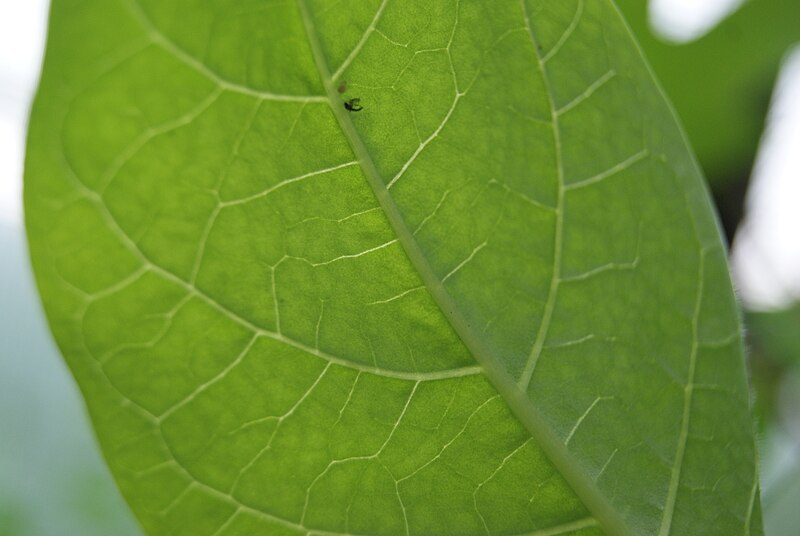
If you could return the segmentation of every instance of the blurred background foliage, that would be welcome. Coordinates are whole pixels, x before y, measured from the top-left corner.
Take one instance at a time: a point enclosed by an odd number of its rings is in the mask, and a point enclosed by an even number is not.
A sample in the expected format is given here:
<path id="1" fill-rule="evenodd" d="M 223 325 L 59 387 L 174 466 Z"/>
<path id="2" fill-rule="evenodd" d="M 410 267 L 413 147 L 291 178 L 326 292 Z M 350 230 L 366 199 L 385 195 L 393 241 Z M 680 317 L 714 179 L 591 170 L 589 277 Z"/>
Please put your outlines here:
<path id="1" fill-rule="evenodd" d="M 0 536 L 134 536 L 140 531 L 119 495 L 98 454 L 77 390 L 49 337 L 34 290 L 21 230 L 0 221 L 0 291 L 3 305 L 0 312 Z M 729 243 L 745 216 L 744 204 L 777 75 L 786 52 L 800 40 L 800 0 L 750 0 L 703 36 L 686 43 L 671 43 L 652 32 L 646 0 L 616 0 L 629 22 L 653 68 L 681 118 L 714 195 Z M 796 536 L 800 524 L 800 408 L 800 302 L 784 310 L 744 313 L 762 459 L 762 497 L 767 536 Z"/>

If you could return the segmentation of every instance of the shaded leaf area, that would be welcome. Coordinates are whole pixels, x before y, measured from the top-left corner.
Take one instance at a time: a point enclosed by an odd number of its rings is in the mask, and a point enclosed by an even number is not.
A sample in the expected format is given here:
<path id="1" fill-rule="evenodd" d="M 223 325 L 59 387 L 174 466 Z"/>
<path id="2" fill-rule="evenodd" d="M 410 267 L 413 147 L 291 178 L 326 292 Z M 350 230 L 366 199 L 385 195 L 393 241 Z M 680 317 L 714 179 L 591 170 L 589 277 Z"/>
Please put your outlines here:
<path id="1" fill-rule="evenodd" d="M 614 6 L 607 1 L 481 2 L 464 0 L 208 2 L 60 1 L 54 2 L 45 71 L 31 121 L 26 184 L 27 222 L 35 268 L 53 332 L 84 393 L 107 460 L 135 514 L 151 534 L 761 534 L 761 520 L 739 328 L 722 246 L 705 191 L 674 118 Z M 343 106 L 355 97 L 364 108 L 356 114 Z"/>

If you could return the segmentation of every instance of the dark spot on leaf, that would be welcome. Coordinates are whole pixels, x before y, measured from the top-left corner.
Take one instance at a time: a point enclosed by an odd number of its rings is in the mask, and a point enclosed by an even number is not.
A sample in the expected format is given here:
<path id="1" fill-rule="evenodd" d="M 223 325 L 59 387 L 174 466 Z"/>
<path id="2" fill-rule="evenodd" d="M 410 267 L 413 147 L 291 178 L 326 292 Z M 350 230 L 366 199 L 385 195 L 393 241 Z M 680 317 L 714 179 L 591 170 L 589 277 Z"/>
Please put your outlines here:
<path id="1" fill-rule="evenodd" d="M 347 90 L 347 83 L 346 81 L 342 81 L 342 83 L 337 87 L 337 91 L 341 94 L 346 92 Z"/>
<path id="2" fill-rule="evenodd" d="M 344 106 L 348 111 L 355 112 L 361 111 L 364 107 L 360 105 L 360 98 L 353 98 L 344 102 Z"/>

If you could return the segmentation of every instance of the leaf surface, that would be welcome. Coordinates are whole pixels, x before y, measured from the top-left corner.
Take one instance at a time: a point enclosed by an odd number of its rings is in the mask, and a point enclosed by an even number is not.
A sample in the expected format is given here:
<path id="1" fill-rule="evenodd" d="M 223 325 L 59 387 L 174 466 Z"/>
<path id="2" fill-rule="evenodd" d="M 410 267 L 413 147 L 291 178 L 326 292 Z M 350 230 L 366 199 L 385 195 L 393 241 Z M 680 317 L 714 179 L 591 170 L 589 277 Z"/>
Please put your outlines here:
<path id="1" fill-rule="evenodd" d="M 702 182 L 676 121 L 614 5 L 606 0 L 528 2 L 299 0 L 226 2 L 54 1 L 44 75 L 31 120 L 26 178 L 27 222 L 34 266 L 53 332 L 83 391 L 107 460 L 135 514 L 151 534 L 759 534 L 761 527 L 754 449 L 737 316 L 719 234 Z M 362 111 L 344 108 L 358 97 Z"/>

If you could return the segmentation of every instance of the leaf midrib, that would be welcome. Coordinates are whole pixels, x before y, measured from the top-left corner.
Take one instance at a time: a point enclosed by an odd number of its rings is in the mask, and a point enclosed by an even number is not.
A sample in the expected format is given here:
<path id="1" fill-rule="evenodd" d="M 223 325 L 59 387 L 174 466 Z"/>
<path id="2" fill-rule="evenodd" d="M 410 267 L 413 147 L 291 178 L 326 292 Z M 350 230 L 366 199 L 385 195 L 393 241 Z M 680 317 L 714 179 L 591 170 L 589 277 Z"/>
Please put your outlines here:
<path id="1" fill-rule="evenodd" d="M 390 195 L 369 151 L 354 126 L 347 110 L 342 106 L 305 0 L 297 0 L 315 63 L 332 111 L 357 158 L 367 181 L 411 263 L 443 314 L 484 372 L 486 376 L 509 406 L 512 412 L 528 431 L 558 471 L 608 534 L 626 536 L 632 533 L 619 514 L 566 447 L 510 374 L 501 368 L 489 349 L 477 335 L 439 279 L 405 221 L 398 207 Z"/>

